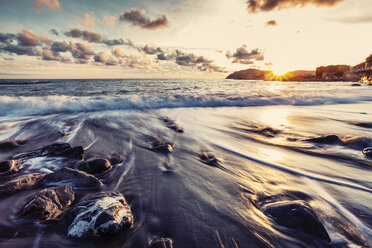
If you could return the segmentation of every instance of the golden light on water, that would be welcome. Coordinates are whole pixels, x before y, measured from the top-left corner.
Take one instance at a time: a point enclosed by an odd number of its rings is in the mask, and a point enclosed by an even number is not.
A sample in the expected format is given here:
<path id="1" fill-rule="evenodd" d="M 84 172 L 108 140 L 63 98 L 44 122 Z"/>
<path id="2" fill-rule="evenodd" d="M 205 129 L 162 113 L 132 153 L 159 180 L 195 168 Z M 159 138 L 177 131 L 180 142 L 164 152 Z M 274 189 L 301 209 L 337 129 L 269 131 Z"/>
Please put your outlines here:
<path id="1" fill-rule="evenodd" d="M 259 154 L 267 160 L 271 162 L 277 162 L 282 161 L 284 160 L 286 155 L 282 152 L 279 151 L 275 149 L 262 148 L 258 148 L 258 150 Z"/>
<path id="2" fill-rule="evenodd" d="M 283 127 L 291 125 L 290 124 L 288 117 L 291 112 L 292 111 L 286 108 L 277 108 L 273 109 L 264 109 L 260 115 L 260 120 L 265 124 L 273 128 L 278 128 Z"/>

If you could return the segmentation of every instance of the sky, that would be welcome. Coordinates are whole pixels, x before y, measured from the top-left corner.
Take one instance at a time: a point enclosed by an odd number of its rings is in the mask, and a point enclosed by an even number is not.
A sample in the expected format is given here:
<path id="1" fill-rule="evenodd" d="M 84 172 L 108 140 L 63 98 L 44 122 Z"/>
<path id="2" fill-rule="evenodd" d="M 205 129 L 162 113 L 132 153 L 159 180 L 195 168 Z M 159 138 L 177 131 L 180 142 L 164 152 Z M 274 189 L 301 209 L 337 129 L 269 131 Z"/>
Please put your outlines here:
<path id="1" fill-rule="evenodd" d="M 251 68 L 273 70 L 277 75 L 293 70 L 313 70 L 320 65 L 342 64 L 355 65 L 364 61 L 372 52 L 372 0 L 152 0 L 85 0 L 81 1 L 69 0 L 0 0 L 0 78 L 195 78 L 223 78 L 233 71 Z"/>

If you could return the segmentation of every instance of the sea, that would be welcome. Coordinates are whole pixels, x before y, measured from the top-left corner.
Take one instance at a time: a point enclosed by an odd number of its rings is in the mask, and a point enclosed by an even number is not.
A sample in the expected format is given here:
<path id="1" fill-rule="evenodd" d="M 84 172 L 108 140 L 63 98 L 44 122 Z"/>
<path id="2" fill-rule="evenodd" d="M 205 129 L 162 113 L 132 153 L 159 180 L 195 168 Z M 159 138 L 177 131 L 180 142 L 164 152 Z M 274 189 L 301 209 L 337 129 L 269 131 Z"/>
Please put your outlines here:
<path id="1" fill-rule="evenodd" d="M 0 198 L 0 247 L 150 247 L 153 240 L 167 240 L 160 247 L 191 248 L 232 247 L 372 247 L 372 158 L 362 151 L 372 145 L 372 87 L 367 85 L 353 86 L 353 82 L 283 82 L 213 79 L 60 79 L 56 80 L 0 80 L 0 142 L 21 140 L 20 145 L 13 149 L 0 151 L 0 162 L 18 153 L 32 151 L 54 143 L 66 143 L 84 148 L 84 158 L 108 158 L 114 154 L 122 158 L 121 166 L 115 166 L 102 178 L 103 186 L 95 191 L 75 189 L 81 197 L 98 191 L 117 191 L 123 194 L 134 216 L 133 227 L 116 235 L 102 238 L 77 239 L 69 237 L 65 228 L 55 228 L 58 221 L 43 223 L 23 219 L 18 215 L 27 200 L 41 189 L 31 188 Z M 48 174 L 67 166 L 60 158 L 25 160 L 16 176 L 37 173 Z M 163 152 L 153 149 L 154 140 L 162 141 L 174 148 Z M 323 226 L 330 239 L 320 235 L 318 229 Z M 1 178 L 1 185 L 9 179 Z"/>

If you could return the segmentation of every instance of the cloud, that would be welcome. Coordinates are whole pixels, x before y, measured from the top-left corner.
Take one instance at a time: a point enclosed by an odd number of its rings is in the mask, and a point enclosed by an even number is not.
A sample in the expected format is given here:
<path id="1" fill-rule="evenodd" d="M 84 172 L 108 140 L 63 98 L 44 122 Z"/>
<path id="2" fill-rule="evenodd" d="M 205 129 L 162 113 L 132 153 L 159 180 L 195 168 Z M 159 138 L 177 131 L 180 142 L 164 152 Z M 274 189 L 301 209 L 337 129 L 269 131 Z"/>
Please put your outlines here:
<path id="1" fill-rule="evenodd" d="M 32 47 L 26 47 L 18 45 L 16 45 L 8 44 L 4 46 L 0 46 L 0 51 L 9 53 L 14 54 L 21 55 L 36 56 L 40 56 L 40 50 L 36 48 Z"/>
<path id="2" fill-rule="evenodd" d="M 70 51 L 72 55 L 76 60 L 75 59 L 75 63 L 82 64 L 88 63 L 88 60 L 95 54 L 91 49 L 88 43 L 77 43 L 73 40 L 71 41 L 70 42 Z"/>
<path id="3" fill-rule="evenodd" d="M 125 55 L 124 50 L 120 47 L 118 47 L 116 48 L 111 51 L 114 56 L 118 58 L 124 57 Z"/>
<path id="4" fill-rule="evenodd" d="M 144 29 L 152 29 L 163 28 L 168 26 L 168 21 L 166 16 L 165 15 L 159 16 L 156 20 L 152 20 L 145 16 L 145 10 L 139 10 L 134 8 L 130 10 L 121 14 L 119 20 L 121 21 L 125 21 L 129 22 L 134 26 L 138 26 Z"/>
<path id="5" fill-rule="evenodd" d="M 59 35 L 59 32 L 55 29 L 50 29 L 49 32 L 50 33 L 57 36 Z"/>
<path id="6" fill-rule="evenodd" d="M 13 40 L 17 40 L 17 36 L 15 34 L 7 33 L 0 33 L 0 43 L 11 43 Z"/>
<path id="7" fill-rule="evenodd" d="M 95 18 L 93 14 L 94 13 L 85 13 L 84 16 L 84 18 L 76 18 L 83 26 L 87 27 L 91 27 L 95 25 Z"/>
<path id="8" fill-rule="evenodd" d="M 17 36 L 19 44 L 23 46 L 37 46 L 43 44 L 49 44 L 52 42 L 45 34 L 43 35 L 38 35 L 33 32 L 34 31 L 28 30 L 22 30 L 22 32 L 18 33 Z"/>
<path id="9" fill-rule="evenodd" d="M 42 4 L 43 5 L 45 5 L 49 10 L 54 12 L 60 9 L 60 4 L 58 0 L 35 0 L 31 5 L 31 7 L 35 9 L 40 13 L 42 12 L 43 8 Z"/>
<path id="10" fill-rule="evenodd" d="M 91 31 L 85 30 L 81 30 L 77 28 L 72 28 L 74 29 L 70 29 L 70 31 L 64 33 L 66 36 L 74 38 L 82 38 L 82 39 L 91 43 L 100 43 L 103 37 L 99 34 Z"/>
<path id="11" fill-rule="evenodd" d="M 69 51 L 70 50 L 70 46 L 66 41 L 60 42 L 56 41 L 51 44 L 51 48 L 50 48 L 54 53 L 65 52 Z"/>
<path id="12" fill-rule="evenodd" d="M 59 60 L 58 56 L 57 56 L 49 49 L 42 49 L 41 53 L 43 61 L 44 60 Z"/>
<path id="13" fill-rule="evenodd" d="M 152 55 L 159 53 L 163 53 L 164 52 L 162 48 L 154 46 L 155 45 L 152 45 L 148 44 L 144 46 L 142 50 L 143 51 L 147 54 Z"/>
<path id="14" fill-rule="evenodd" d="M 97 22 L 100 24 L 104 24 L 109 27 L 114 27 L 116 25 L 116 21 L 117 17 L 115 16 L 105 16 L 101 19 L 97 19 Z"/>
<path id="15" fill-rule="evenodd" d="M 276 20 L 270 20 L 266 22 L 265 26 L 277 26 L 278 24 Z"/>
<path id="16" fill-rule="evenodd" d="M 303 7 L 307 5 L 314 5 L 318 7 L 330 7 L 335 5 L 338 3 L 342 2 L 344 0 L 248 0 L 247 3 L 247 8 L 249 12 L 269 11 L 273 10 L 277 10 L 293 8 L 298 7 Z"/>
<path id="17" fill-rule="evenodd" d="M 114 66 L 118 64 L 119 63 L 118 59 L 112 56 L 111 55 L 109 52 L 103 51 L 104 52 L 100 52 L 94 56 L 94 61 L 96 65 L 101 65 Z"/>
<path id="18" fill-rule="evenodd" d="M 242 45 L 241 47 L 237 48 L 235 53 L 231 54 L 231 52 L 230 51 L 226 53 L 226 56 L 228 59 L 233 58 L 233 59 L 232 63 L 249 64 L 254 64 L 254 61 L 262 61 L 264 60 L 264 56 L 262 52 L 257 49 L 254 49 L 249 52 L 247 49 L 246 45 Z"/>

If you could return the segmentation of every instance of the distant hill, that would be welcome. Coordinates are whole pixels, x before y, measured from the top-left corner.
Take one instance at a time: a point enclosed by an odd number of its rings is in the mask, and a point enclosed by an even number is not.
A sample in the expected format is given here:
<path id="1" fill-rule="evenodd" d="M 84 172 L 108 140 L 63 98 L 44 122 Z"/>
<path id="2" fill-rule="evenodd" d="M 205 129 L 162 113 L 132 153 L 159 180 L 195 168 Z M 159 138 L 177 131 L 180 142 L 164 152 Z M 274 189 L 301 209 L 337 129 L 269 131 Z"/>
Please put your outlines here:
<path id="1" fill-rule="evenodd" d="M 286 73 L 283 75 L 276 75 L 270 70 L 248 69 L 234 72 L 226 77 L 226 79 L 249 80 L 254 80 L 277 81 L 357 81 L 361 78 L 354 73 L 350 70 L 350 65 L 331 65 L 327 66 L 323 66 L 316 68 L 316 71 L 302 70 L 291 71 Z"/>

